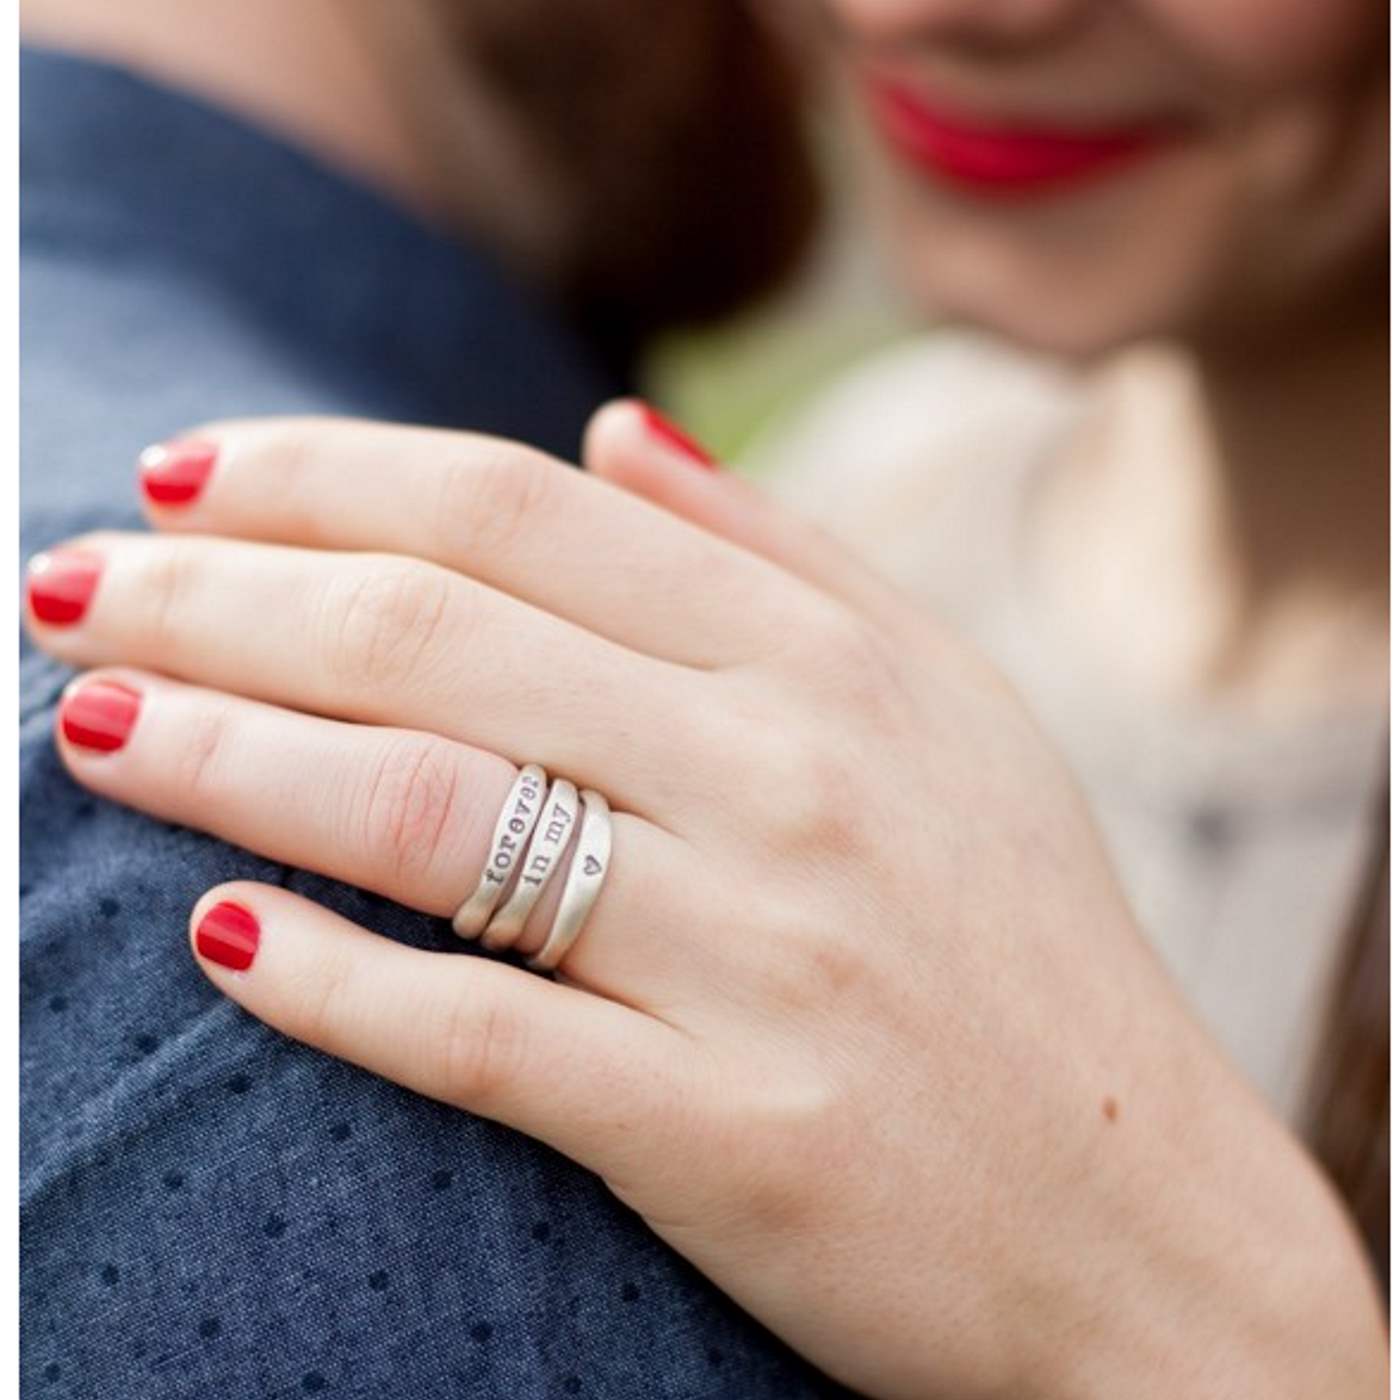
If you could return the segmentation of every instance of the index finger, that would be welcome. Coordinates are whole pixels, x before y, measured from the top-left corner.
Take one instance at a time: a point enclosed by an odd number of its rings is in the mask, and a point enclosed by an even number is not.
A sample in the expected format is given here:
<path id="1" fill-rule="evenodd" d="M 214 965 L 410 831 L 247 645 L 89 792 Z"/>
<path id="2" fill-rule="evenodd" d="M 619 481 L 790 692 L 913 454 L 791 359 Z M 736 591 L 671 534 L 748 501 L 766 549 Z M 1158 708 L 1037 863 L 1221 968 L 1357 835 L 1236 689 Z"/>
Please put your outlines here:
<path id="1" fill-rule="evenodd" d="M 372 550 L 411 555 L 447 566 L 647 655 L 707 669 L 750 660 L 800 622 L 805 587 L 775 565 L 609 483 L 591 477 L 526 446 L 482 435 L 344 419 L 285 418 L 226 422 L 201 429 L 197 438 L 162 445 L 143 454 L 142 471 L 149 516 L 156 527 L 340 550 Z"/>

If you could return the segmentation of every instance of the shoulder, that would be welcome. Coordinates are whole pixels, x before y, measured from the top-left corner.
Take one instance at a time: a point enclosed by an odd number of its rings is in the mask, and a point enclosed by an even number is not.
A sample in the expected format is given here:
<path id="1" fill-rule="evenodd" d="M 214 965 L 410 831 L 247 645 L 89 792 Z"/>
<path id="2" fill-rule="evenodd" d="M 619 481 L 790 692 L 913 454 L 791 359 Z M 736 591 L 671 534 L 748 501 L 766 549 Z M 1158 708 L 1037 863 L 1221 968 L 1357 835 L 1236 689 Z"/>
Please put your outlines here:
<path id="1" fill-rule="evenodd" d="M 56 536 L 99 525 L 124 525 L 135 522 L 134 462 L 142 447 L 212 418 L 263 409 L 288 413 L 326 407 L 335 397 L 264 328 L 178 269 L 90 256 L 87 250 L 30 244 L 22 252 L 20 431 L 23 520 L 26 547 L 41 547 Z"/>

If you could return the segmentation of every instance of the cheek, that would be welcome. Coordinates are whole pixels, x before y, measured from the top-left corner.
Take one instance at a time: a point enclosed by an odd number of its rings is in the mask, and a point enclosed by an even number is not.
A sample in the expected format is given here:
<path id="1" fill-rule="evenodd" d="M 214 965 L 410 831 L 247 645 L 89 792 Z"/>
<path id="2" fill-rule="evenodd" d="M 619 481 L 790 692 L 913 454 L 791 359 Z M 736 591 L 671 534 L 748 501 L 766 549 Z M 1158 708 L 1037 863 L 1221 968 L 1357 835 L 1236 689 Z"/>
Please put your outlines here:
<path id="1" fill-rule="evenodd" d="M 1223 76 L 1265 86 L 1290 83 L 1329 73 L 1356 60 L 1385 29 L 1386 9 L 1380 0 L 1140 0 L 1145 17 L 1168 39 L 1178 44 L 1188 59 L 1218 70 Z"/>

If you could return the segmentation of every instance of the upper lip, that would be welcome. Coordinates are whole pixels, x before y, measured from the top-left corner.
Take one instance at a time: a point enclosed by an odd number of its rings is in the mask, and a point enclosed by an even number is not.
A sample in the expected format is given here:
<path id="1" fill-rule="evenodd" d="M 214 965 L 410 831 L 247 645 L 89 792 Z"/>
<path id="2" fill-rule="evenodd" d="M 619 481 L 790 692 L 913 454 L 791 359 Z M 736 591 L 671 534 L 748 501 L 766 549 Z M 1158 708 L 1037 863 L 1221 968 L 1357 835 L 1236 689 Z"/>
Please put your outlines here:
<path id="1" fill-rule="evenodd" d="M 984 184 L 1034 185 L 1085 173 L 1149 149 L 1180 130 L 1181 124 L 1160 117 L 1072 123 L 1045 117 L 976 114 L 950 105 L 901 80 L 874 71 L 863 75 L 868 95 L 884 130 L 907 153 L 950 174 Z"/>
<path id="2" fill-rule="evenodd" d="M 868 88 L 904 102 L 949 127 L 984 136 L 1004 136 L 1010 139 L 1042 139 L 1089 146 L 1115 140 L 1166 136 L 1183 126 L 1182 120 L 1161 115 L 1087 119 L 1082 116 L 1053 116 L 1027 112 L 980 112 L 900 79 L 873 72 L 864 75 Z"/>
<path id="3" fill-rule="evenodd" d="M 875 60 L 858 64 L 858 72 L 867 88 L 897 96 L 951 126 L 978 133 L 1021 137 L 1052 137 L 1070 142 L 1093 142 L 1116 136 L 1157 134 L 1162 135 L 1181 129 L 1186 123 L 1180 112 L 1170 113 L 1158 110 L 1106 115 L 1066 110 L 1062 104 L 1058 112 L 1022 98 L 991 110 L 981 103 L 968 101 L 937 84 L 929 85 Z"/>

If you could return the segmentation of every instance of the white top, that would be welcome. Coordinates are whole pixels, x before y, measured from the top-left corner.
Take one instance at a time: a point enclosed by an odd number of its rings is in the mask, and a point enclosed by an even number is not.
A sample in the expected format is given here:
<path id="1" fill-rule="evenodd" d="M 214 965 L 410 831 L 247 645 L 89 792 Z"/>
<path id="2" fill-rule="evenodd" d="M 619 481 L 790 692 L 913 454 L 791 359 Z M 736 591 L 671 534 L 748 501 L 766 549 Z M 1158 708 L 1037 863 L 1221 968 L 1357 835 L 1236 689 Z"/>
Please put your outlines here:
<path id="1" fill-rule="evenodd" d="M 1372 843 L 1385 766 L 1386 706 L 1359 707 L 1321 719 L 1271 726 L 1204 702 L 1145 701 L 1079 655 L 1026 583 L 1022 508 L 1052 450 L 1082 419 L 1089 395 L 1084 379 L 968 335 L 944 333 L 884 353 L 839 383 L 797 419 L 764 437 L 747 459 L 775 494 L 828 530 L 959 627 L 1011 676 L 1083 784 L 1140 923 L 1217 1039 L 1284 1117 L 1299 1121 L 1341 945 Z"/>

